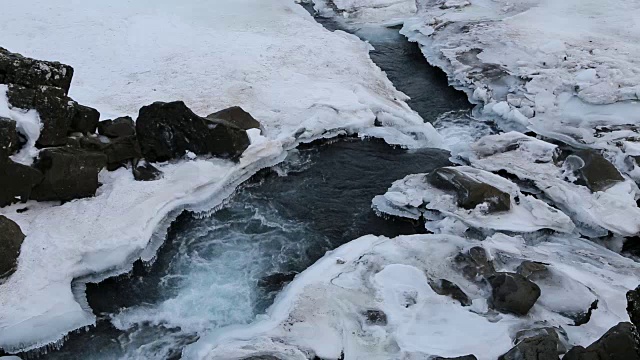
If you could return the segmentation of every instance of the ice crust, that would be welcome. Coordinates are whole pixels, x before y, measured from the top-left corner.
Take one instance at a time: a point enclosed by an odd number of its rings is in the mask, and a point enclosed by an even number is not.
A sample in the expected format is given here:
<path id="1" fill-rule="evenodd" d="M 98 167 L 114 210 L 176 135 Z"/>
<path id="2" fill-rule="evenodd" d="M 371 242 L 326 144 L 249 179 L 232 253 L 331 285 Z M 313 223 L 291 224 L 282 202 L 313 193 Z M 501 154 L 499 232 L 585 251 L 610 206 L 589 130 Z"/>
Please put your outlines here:
<path id="1" fill-rule="evenodd" d="M 261 169 L 282 161 L 286 151 L 301 142 L 344 134 L 370 134 L 407 147 L 441 146 L 439 134 L 404 103 L 407 97 L 398 91 L 368 56 L 369 46 L 348 33 L 327 31 L 293 1 L 225 0 L 215 1 L 194 0 L 181 4 L 166 0 L 157 1 L 151 6 L 143 2 L 117 1 L 88 4 L 75 1 L 52 4 L 43 0 L 29 0 L 14 4 L 0 13 L 0 43 L 10 50 L 30 57 L 61 61 L 74 66 L 76 71 L 70 94 L 76 101 L 100 109 L 103 118 L 136 114 L 140 107 L 156 101 L 182 100 L 201 116 L 232 105 L 242 106 L 262 123 L 265 137 L 251 132 L 251 145 L 237 165 L 229 161 L 201 158 L 158 165 L 164 173 L 164 179 L 147 183 L 135 182 L 127 169 L 100 173 L 101 188 L 95 198 L 72 201 L 64 204 L 32 202 L 1 208 L 0 213 L 17 222 L 27 236 L 23 245 L 16 272 L 0 286 L 0 347 L 9 350 L 31 349 L 61 340 L 67 332 L 95 324 L 95 315 L 71 289 L 72 279 L 92 277 L 92 281 L 127 271 L 135 258 L 151 260 L 159 244 L 150 242 L 155 231 L 160 231 L 177 211 L 187 208 L 197 211 L 207 211 L 217 206 L 242 182 Z M 0 112 L 25 125 L 37 123 L 37 112 L 22 114 L 6 105 L 3 87 L 0 91 Z M 393 128 L 373 130 L 376 117 L 383 117 Z M 21 214 L 15 211 L 25 207 L 29 210 Z"/>

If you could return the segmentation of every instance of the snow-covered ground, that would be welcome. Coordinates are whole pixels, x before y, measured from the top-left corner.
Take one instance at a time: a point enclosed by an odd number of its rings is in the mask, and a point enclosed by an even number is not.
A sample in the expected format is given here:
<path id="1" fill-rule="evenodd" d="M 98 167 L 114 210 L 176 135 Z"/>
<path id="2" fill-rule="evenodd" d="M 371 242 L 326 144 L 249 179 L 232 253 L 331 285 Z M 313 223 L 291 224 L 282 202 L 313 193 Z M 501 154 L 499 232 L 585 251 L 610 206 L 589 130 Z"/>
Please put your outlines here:
<path id="1" fill-rule="evenodd" d="M 231 105 L 242 106 L 261 122 L 265 129 L 264 137 L 252 133 L 252 144 L 238 164 L 221 160 L 201 159 L 161 165 L 164 179 L 149 183 L 137 183 L 125 169 L 99 175 L 103 184 L 95 198 L 72 201 L 63 205 L 44 203 L 20 204 L 0 209 L 0 213 L 16 221 L 27 236 L 22 247 L 17 271 L 0 288 L 0 347 L 7 349 L 29 349 L 60 340 L 69 331 L 93 324 L 96 318 L 83 301 L 83 294 L 72 294 L 71 283 L 73 279 L 97 273 L 124 272 L 135 258 L 152 259 L 158 244 L 149 242 L 156 230 L 162 235 L 167 217 L 186 207 L 198 210 L 209 210 L 222 202 L 238 184 L 259 170 L 283 160 L 286 151 L 300 142 L 347 133 L 371 134 L 408 147 L 441 146 L 439 135 L 403 102 L 407 97 L 398 92 L 368 56 L 369 46 L 345 32 L 329 32 L 315 22 L 309 14 L 292 1 L 229 0 L 176 2 L 165 0 L 151 2 L 122 0 L 96 3 L 73 1 L 52 3 L 42 0 L 27 0 L 4 7 L 0 15 L 0 44 L 11 51 L 35 58 L 60 61 L 73 66 L 76 72 L 69 95 L 79 102 L 100 109 L 103 118 L 125 115 L 135 116 L 140 107 L 155 101 L 182 100 L 201 116 Z M 0 96 L 0 111 L 15 119 L 36 116 L 9 111 L 5 96 Z M 376 118 L 389 128 L 373 128 Z M 22 214 L 15 211 L 25 207 L 30 209 Z"/>

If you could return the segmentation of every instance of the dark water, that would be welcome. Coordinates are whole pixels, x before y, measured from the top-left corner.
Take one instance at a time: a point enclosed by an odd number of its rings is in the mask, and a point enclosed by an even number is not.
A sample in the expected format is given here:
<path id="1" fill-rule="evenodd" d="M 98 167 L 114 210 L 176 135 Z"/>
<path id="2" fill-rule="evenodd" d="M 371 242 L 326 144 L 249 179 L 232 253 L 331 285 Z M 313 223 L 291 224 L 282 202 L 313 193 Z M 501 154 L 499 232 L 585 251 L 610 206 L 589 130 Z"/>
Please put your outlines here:
<path id="1" fill-rule="evenodd" d="M 100 319 L 98 326 L 86 332 L 72 335 L 62 348 L 38 357 L 50 359 L 178 359 L 183 347 L 196 340 L 199 333 L 221 326 L 249 322 L 271 304 L 275 294 L 256 286 L 262 277 L 279 272 L 302 271 L 329 250 L 365 234 L 393 236 L 421 231 L 421 225 L 378 218 L 370 208 L 371 199 L 385 191 L 393 181 L 412 173 L 425 172 L 447 164 L 448 153 L 432 149 L 411 152 L 390 147 L 379 141 L 346 139 L 332 144 L 315 145 L 291 153 L 285 164 L 254 176 L 225 206 L 210 217 L 200 218 L 186 211 L 173 224 L 154 264 L 148 267 L 138 263 L 130 276 L 87 285 L 88 302 Z M 393 29 L 348 29 L 374 45 L 373 60 L 386 72 L 397 88 L 411 97 L 410 105 L 428 121 L 432 121 L 445 112 L 470 109 L 465 97 L 447 86 L 446 76 L 426 63 L 415 44 L 409 43 Z M 337 25 L 325 19 L 323 25 L 334 29 Z"/>

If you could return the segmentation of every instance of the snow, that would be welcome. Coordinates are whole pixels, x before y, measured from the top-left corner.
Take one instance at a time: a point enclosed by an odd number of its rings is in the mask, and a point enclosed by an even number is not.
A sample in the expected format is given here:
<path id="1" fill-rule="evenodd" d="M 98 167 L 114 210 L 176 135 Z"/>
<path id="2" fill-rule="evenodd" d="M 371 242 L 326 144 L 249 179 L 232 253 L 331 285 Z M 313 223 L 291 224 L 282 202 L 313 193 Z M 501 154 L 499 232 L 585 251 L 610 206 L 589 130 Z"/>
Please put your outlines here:
<path id="1" fill-rule="evenodd" d="M 336 360 L 343 352 L 345 359 L 427 358 L 432 355 L 451 357 L 474 354 L 480 359 L 494 359 L 510 349 L 516 331 L 540 327 L 540 320 L 547 326 L 561 327 L 567 332 L 570 344 L 588 345 L 620 321 L 627 321 L 625 293 L 636 285 L 640 264 L 580 238 L 549 237 L 533 247 L 520 238 L 497 234 L 482 241 L 471 240 L 449 235 L 422 235 L 402 236 L 392 239 L 369 235 L 350 242 L 331 252 L 298 276 L 283 290 L 265 316 L 248 325 L 222 328 L 187 348 L 183 355 L 187 359 L 239 359 L 251 356 L 270 355 L 285 359 L 306 359 L 315 355 Z M 487 251 L 498 271 L 513 271 L 523 260 L 542 261 L 547 263 L 552 276 L 539 284 L 543 295 L 527 316 L 519 317 L 487 311 L 486 301 L 490 291 L 464 278 L 453 265 L 453 256 L 474 246 L 481 246 Z M 456 301 L 446 296 L 437 295 L 430 287 L 429 279 L 448 279 L 459 286 L 473 301 L 473 306 L 463 307 Z M 560 314 L 584 305 L 593 298 L 588 289 L 597 295 L 600 305 L 587 324 L 577 327 L 572 325 L 574 321 Z M 387 317 L 387 324 L 369 324 L 362 313 L 373 309 L 383 311 Z M 559 302 L 547 302 L 546 293 Z"/>
<path id="2" fill-rule="evenodd" d="M 0 83 L 0 117 L 8 118 L 16 122 L 16 129 L 26 137 L 27 141 L 19 152 L 10 157 L 13 161 L 27 165 L 31 165 L 34 157 L 38 154 L 38 150 L 35 148 L 35 144 L 40 134 L 41 128 L 41 122 L 38 114 L 36 110 L 25 110 L 11 107 L 8 101 L 7 96 L 8 86 Z"/>
<path id="3" fill-rule="evenodd" d="M 390 142 L 412 147 L 442 145 L 439 135 L 405 104 L 406 96 L 398 91 L 368 57 L 369 45 L 344 32 L 329 32 L 313 20 L 306 11 L 291 1 L 221 0 L 214 2 L 195 0 L 179 4 L 166 0 L 156 1 L 153 5 L 123 0 L 90 4 L 79 1 L 52 3 L 42 0 L 27 0 L 13 5 L 0 13 L 0 43 L 11 51 L 35 58 L 60 61 L 76 68 L 70 94 L 77 102 L 100 109 L 103 118 L 127 115 L 134 117 L 141 106 L 157 101 L 182 100 L 201 116 L 234 105 L 242 106 L 262 123 L 265 136 L 250 131 L 251 145 L 238 164 L 221 160 L 201 158 L 158 165 L 164 173 L 163 179 L 152 182 L 135 182 L 127 169 L 100 173 L 101 186 L 95 198 L 77 200 L 63 204 L 30 202 L 0 209 L 0 213 L 17 222 L 27 236 L 23 245 L 16 272 L 0 286 L 0 347 L 9 350 L 31 349 L 61 340 L 67 332 L 96 323 L 81 294 L 72 294 L 71 281 L 79 278 L 96 280 L 127 271 L 135 258 L 151 261 L 163 237 L 167 222 L 181 210 L 208 211 L 220 204 L 242 182 L 261 169 L 282 161 L 287 150 L 302 142 L 344 134 L 382 137 Z M 37 114 L 7 110 L 6 101 L 0 101 L 0 110 L 21 122 L 23 128 L 36 123 Z M 373 128 L 377 116 L 392 124 L 387 129 Z M 22 213 L 15 211 L 25 207 L 29 210 Z"/>

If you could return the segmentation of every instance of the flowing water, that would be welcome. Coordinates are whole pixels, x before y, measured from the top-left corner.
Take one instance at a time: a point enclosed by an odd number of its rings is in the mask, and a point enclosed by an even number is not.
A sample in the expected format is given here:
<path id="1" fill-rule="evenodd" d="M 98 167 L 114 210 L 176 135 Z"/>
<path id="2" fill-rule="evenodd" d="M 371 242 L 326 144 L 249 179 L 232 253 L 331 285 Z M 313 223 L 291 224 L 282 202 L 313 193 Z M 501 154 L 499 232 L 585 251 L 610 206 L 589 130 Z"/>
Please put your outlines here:
<path id="1" fill-rule="evenodd" d="M 99 318 L 98 326 L 85 332 L 72 334 L 62 348 L 37 357 L 49 359 L 178 359 L 182 348 L 208 330 L 226 325 L 250 322 L 271 304 L 279 284 L 258 285 L 265 276 L 302 271 L 329 250 L 365 234 L 393 236 L 421 231 L 421 225 L 375 217 L 370 205 L 371 199 L 386 190 L 392 182 L 411 173 L 426 172 L 447 164 L 448 152 L 432 149 L 409 151 L 390 147 L 377 140 L 343 139 L 333 143 L 317 144 L 292 151 L 285 163 L 256 175 L 231 198 L 222 209 L 204 219 L 185 211 L 172 225 L 154 263 L 150 267 L 137 262 L 130 276 L 106 280 L 98 284 L 87 284 L 87 299 Z M 469 107 L 464 95 L 448 87 L 445 75 L 427 64 L 416 45 L 409 43 L 393 29 L 350 29 L 354 33 L 370 41 L 376 47 L 370 56 L 388 75 L 398 89 L 413 97 L 409 104 L 429 122 L 450 111 L 468 111 Z M 325 21 L 325 26 L 335 29 L 335 24 Z"/>

